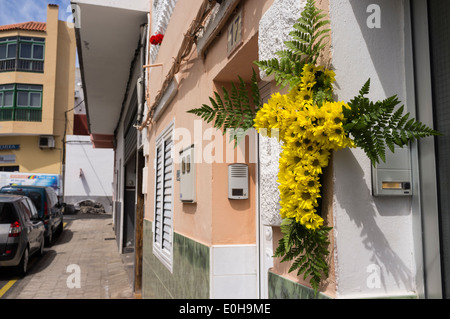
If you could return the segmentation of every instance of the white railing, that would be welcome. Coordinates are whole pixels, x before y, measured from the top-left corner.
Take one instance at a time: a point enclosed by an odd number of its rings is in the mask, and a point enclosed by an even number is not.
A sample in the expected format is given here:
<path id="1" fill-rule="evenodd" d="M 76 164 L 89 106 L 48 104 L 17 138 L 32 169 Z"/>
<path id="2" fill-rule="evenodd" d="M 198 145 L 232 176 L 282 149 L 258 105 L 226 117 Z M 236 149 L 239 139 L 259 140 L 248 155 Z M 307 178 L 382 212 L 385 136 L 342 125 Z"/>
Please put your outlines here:
<path id="1" fill-rule="evenodd" d="M 174 9 L 176 4 L 178 0 L 153 0 L 152 17 L 152 23 L 150 32 L 150 37 L 156 33 L 165 34 L 167 28 Z M 156 59 L 159 49 L 159 45 L 150 45 L 150 63 L 154 63 Z"/>

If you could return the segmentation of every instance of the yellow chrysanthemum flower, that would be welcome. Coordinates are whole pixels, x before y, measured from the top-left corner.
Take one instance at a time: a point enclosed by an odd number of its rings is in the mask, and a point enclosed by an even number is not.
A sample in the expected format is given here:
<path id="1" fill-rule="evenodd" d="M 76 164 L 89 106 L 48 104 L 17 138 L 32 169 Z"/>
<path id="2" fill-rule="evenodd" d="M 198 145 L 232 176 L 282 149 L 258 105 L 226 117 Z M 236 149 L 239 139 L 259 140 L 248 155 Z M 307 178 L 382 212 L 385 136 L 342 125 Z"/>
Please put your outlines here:
<path id="1" fill-rule="evenodd" d="M 314 73 L 316 72 L 316 67 L 312 64 L 305 64 L 302 69 L 303 73 L 301 74 Z"/>
<path id="2" fill-rule="evenodd" d="M 342 124 L 336 124 L 334 125 L 330 125 L 328 128 L 326 133 L 330 142 L 329 147 L 330 149 L 337 150 L 342 149 L 349 146 L 351 143 L 344 130 Z"/>
<path id="3" fill-rule="evenodd" d="M 286 94 L 274 93 L 257 113 L 254 122 L 255 128 L 260 132 L 264 129 L 268 129 L 268 136 L 273 136 L 278 129 L 279 140 L 283 142 L 279 165 L 278 179 L 280 195 L 280 213 L 283 218 L 293 218 L 309 229 L 316 229 L 323 225 L 323 219 L 315 213 L 321 189 L 320 178 L 323 168 L 327 166 L 331 155 L 331 150 L 337 150 L 347 147 L 354 147 L 354 143 L 343 128 L 344 117 L 342 109 L 350 107 L 343 102 L 334 102 L 324 101 L 321 106 L 313 104 L 317 81 L 316 75 L 321 77 L 319 82 L 329 86 L 335 79 L 335 72 L 325 69 L 321 66 L 317 67 L 311 64 L 306 64 L 303 68 L 300 83 Z M 330 90 L 331 86 L 324 89 Z"/>
<path id="4" fill-rule="evenodd" d="M 300 220 L 300 223 L 304 225 L 306 228 L 315 230 L 316 229 L 322 226 L 324 221 L 320 216 L 316 214 L 311 212 L 303 215 Z"/>
<path id="5" fill-rule="evenodd" d="M 295 100 L 297 102 L 304 105 L 312 105 L 313 103 L 313 95 L 310 89 L 304 89 L 306 90 L 302 90 L 296 95 Z"/>
<path id="6" fill-rule="evenodd" d="M 296 192 L 294 196 L 293 196 L 298 202 L 298 208 L 302 210 L 312 210 L 316 207 L 318 206 L 317 201 L 318 198 L 321 197 L 320 194 L 316 193 L 312 193 L 304 191 L 302 192 Z"/>
<path id="7" fill-rule="evenodd" d="M 335 82 L 335 72 L 333 70 L 325 69 L 324 72 L 325 76 L 329 78 L 332 83 Z"/>
<path id="8" fill-rule="evenodd" d="M 310 89 L 317 83 L 316 80 L 315 75 L 312 73 L 307 73 L 302 76 L 300 86 L 302 90 L 306 90 Z"/>

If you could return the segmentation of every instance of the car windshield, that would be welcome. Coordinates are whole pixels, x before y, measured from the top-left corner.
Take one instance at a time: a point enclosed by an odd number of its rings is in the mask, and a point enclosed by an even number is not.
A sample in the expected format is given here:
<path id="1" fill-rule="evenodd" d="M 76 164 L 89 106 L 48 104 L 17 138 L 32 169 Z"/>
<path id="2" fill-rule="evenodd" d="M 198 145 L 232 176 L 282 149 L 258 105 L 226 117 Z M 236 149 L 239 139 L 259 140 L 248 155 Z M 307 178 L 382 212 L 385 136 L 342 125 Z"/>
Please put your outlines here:
<path id="1" fill-rule="evenodd" d="M 8 203 L 0 203 L 0 224 L 10 224 L 14 222 L 16 220 L 14 212 L 14 208 L 13 208 L 12 204 Z"/>

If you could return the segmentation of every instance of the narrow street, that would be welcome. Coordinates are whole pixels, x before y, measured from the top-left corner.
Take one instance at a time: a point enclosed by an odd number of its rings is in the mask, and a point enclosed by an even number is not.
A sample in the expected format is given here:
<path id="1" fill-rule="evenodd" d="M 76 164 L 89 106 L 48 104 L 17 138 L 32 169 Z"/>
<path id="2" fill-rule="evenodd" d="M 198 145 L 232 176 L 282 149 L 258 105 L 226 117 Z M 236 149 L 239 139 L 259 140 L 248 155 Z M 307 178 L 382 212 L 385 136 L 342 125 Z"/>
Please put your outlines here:
<path id="1" fill-rule="evenodd" d="M 128 262 L 132 255 L 119 255 L 112 225 L 112 219 L 110 214 L 95 215 L 91 214 L 64 215 L 65 227 L 63 232 L 54 242 L 51 246 L 46 248 L 43 256 L 34 256 L 30 257 L 29 272 L 25 277 L 19 278 L 9 269 L 2 269 L 0 275 L 0 299 L 134 299 L 134 294 L 132 290 L 130 273 L 132 263 Z"/>

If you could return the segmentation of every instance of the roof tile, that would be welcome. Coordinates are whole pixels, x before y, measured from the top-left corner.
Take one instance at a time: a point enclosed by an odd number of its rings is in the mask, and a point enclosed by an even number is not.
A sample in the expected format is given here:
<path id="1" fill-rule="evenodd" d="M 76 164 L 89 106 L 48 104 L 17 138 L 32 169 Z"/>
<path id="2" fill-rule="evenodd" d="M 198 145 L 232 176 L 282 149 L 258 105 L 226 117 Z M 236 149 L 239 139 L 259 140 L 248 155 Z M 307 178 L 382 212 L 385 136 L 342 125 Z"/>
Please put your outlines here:
<path id="1" fill-rule="evenodd" d="M 0 31 L 20 30 L 31 31 L 45 32 L 46 30 L 46 23 L 42 22 L 41 22 L 29 21 L 31 22 L 27 22 L 14 24 L 0 26 Z"/>

